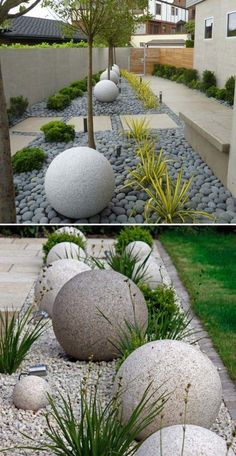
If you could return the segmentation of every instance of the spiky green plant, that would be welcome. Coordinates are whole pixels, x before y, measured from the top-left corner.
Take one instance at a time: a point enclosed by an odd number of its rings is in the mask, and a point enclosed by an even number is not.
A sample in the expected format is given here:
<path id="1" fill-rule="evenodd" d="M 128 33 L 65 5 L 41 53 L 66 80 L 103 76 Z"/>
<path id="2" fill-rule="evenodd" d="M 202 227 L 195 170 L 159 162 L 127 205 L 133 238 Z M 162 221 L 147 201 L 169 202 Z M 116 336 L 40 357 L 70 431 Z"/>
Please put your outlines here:
<path id="1" fill-rule="evenodd" d="M 113 249 L 107 252 L 106 257 L 107 264 L 115 271 L 120 273 L 124 275 L 133 281 L 137 285 L 145 282 L 149 278 L 147 274 L 147 264 L 150 254 L 148 255 L 142 260 L 139 259 L 139 254 L 134 254 L 133 248 L 129 249 L 125 249 L 119 252 Z"/>
<path id="2" fill-rule="evenodd" d="M 24 312 L 17 313 L 13 311 L 5 310 L 7 311 L 0 311 L 0 373 L 11 374 L 17 370 L 27 355 L 32 346 L 44 332 L 47 326 L 47 321 L 40 319 L 33 327 L 29 324 L 32 318 L 32 306 Z"/>
<path id="3" fill-rule="evenodd" d="M 46 414 L 46 424 L 43 441 L 35 444 L 35 438 L 28 435 L 22 434 L 33 443 L 17 447 L 17 449 L 23 448 L 35 451 L 39 450 L 48 453 L 60 456 L 133 456 L 141 444 L 135 441 L 137 437 L 162 411 L 164 406 L 168 399 L 168 395 L 164 393 L 153 399 L 153 391 L 151 392 L 151 383 L 146 389 L 126 423 L 121 422 L 122 411 L 120 403 L 121 390 L 104 406 L 98 396 L 98 382 L 94 388 L 93 392 L 82 385 L 80 392 L 80 419 L 76 418 L 71 402 L 70 397 L 65 398 L 61 395 L 61 405 L 57 405 L 53 399 L 49 395 L 49 402 L 52 410 Z M 141 419 L 141 415 L 145 409 L 145 417 Z M 14 447 L 6 451 L 14 451 Z"/>
<path id="4" fill-rule="evenodd" d="M 130 139 L 134 139 L 138 144 L 142 141 L 146 140 L 151 137 L 149 126 L 149 122 L 144 118 L 137 119 L 133 118 L 129 119 L 125 118 L 125 122 L 129 130 L 125 131 L 124 130 L 124 135 Z"/>

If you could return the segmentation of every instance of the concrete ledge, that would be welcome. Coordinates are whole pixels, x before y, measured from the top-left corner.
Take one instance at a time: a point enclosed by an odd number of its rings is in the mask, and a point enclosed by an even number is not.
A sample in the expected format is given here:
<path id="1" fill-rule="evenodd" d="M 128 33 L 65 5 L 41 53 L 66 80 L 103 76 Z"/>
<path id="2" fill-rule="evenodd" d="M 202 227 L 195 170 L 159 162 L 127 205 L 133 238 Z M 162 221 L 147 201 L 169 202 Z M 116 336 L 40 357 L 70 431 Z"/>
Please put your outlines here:
<path id="1" fill-rule="evenodd" d="M 227 181 L 230 146 L 230 142 L 226 142 L 226 137 L 225 130 L 221 136 L 220 134 L 220 130 L 218 134 L 210 129 L 210 123 L 207 123 L 207 127 L 203 126 L 201 121 L 191 119 L 190 116 L 180 113 L 180 118 L 185 122 L 185 138 L 192 147 L 201 157 L 225 186 L 227 186 Z"/>

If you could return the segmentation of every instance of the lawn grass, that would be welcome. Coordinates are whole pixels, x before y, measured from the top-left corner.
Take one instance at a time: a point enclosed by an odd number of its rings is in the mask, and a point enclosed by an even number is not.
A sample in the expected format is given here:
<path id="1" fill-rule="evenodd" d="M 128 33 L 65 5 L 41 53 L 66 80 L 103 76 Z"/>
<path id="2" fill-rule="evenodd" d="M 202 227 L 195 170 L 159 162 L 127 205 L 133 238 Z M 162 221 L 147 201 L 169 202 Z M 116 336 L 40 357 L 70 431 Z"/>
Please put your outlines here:
<path id="1" fill-rule="evenodd" d="M 192 307 L 208 332 L 232 379 L 236 382 L 236 233 L 221 233 L 216 230 L 207 230 L 202 228 L 194 233 L 185 229 L 174 231 L 167 230 L 160 235 L 160 239 L 172 259 L 180 277 L 190 296 Z"/>

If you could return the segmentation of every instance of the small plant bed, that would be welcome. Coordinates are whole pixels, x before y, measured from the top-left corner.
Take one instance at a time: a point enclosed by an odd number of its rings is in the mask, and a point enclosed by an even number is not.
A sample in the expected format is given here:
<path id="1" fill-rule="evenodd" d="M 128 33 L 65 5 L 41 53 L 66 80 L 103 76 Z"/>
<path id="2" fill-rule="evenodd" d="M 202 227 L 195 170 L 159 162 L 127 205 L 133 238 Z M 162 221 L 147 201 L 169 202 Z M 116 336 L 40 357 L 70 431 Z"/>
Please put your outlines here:
<path id="1" fill-rule="evenodd" d="M 203 323 L 210 336 L 232 379 L 236 382 L 236 359 L 235 355 L 236 339 L 236 295 L 235 291 L 236 287 L 234 277 L 236 273 L 236 234 L 219 232 L 208 229 L 201 233 L 200 231 L 192 232 L 165 232 L 161 236 L 161 240 L 172 259 L 176 267 L 182 281 L 186 287 L 190 296 L 193 310 Z"/>
<path id="2" fill-rule="evenodd" d="M 53 159 L 64 150 L 77 146 L 87 146 L 87 133 L 73 133 L 71 126 L 65 124 L 71 117 L 86 116 L 87 110 L 87 94 L 71 100 L 70 105 L 60 112 L 47 109 L 46 102 L 39 103 L 30 108 L 30 115 L 38 117 L 47 116 L 50 123 L 50 117 L 61 115 L 63 127 L 58 130 L 58 124 L 54 124 L 49 139 L 54 142 L 49 143 L 42 134 L 32 141 L 31 146 L 41 148 L 48 154 L 42 170 L 23 173 L 14 178 L 19 192 L 16 198 L 18 223 L 92 223 L 156 223 L 209 222 L 208 213 L 211 217 L 210 222 L 236 223 L 236 201 L 197 154 L 191 148 L 184 138 L 183 125 L 179 118 L 164 103 L 159 105 L 155 97 L 155 107 L 146 108 L 137 91 L 137 76 L 133 83 L 136 87 L 135 91 L 124 77 L 121 83 L 121 93 L 113 103 L 102 103 L 94 100 L 94 116 L 111 116 L 112 131 L 99 131 L 95 133 L 96 149 L 106 157 L 112 166 L 115 176 L 115 190 L 111 201 L 103 211 L 91 217 L 74 220 L 64 217 L 51 207 L 46 198 L 44 187 L 44 176 Z M 176 124 L 176 128 L 158 128 L 158 115 L 166 114 Z M 130 130 L 124 132 L 120 116 L 143 115 L 142 125 L 135 119 L 128 121 Z M 157 117 L 155 129 L 150 129 L 145 116 L 155 113 Z M 84 91 L 87 82 L 75 81 L 70 85 Z M 143 92 L 147 100 L 153 102 L 149 88 L 145 85 Z M 174 193 L 178 192 L 178 199 L 174 201 Z"/>
<path id="3" fill-rule="evenodd" d="M 2 454 L 19 456 L 27 454 L 32 454 L 52 456 L 58 454 L 70 454 L 74 456 L 96 455 L 96 445 L 104 449 L 102 454 L 106 455 L 107 447 L 121 456 L 137 454 L 134 450 L 139 445 L 137 437 L 140 424 L 143 429 L 161 413 L 163 406 L 168 407 L 168 398 L 160 392 L 158 398 L 154 400 L 149 385 L 142 396 L 137 398 L 136 405 L 141 407 L 136 410 L 128 426 L 121 426 L 118 402 L 114 402 L 115 398 L 120 399 L 123 393 L 122 389 L 114 394 L 115 379 L 118 370 L 136 350 L 146 345 L 148 340 L 155 342 L 156 336 L 162 340 L 183 341 L 186 347 L 193 347 L 196 353 L 200 351 L 195 348 L 197 336 L 193 331 L 187 317 L 183 312 L 180 301 L 171 285 L 168 273 L 152 240 L 153 244 L 150 256 L 162 270 L 163 281 L 152 291 L 143 278 L 138 287 L 143 292 L 148 309 L 149 319 L 147 334 L 148 339 L 139 338 L 134 326 L 127 326 L 128 332 L 118 332 L 118 338 L 112 341 L 119 349 L 120 357 L 109 361 L 98 361 L 74 359 L 67 354 L 57 340 L 55 328 L 55 316 L 52 317 L 53 325 L 50 319 L 44 319 L 40 322 L 30 318 L 31 306 L 34 300 L 34 289 L 30 292 L 21 312 L 26 318 L 25 325 L 29 334 L 39 332 L 32 345 L 28 346 L 27 357 L 22 357 L 9 374 L 5 372 L 0 373 L 1 394 L 1 435 L 0 452 L 5 448 L 19 447 L 14 449 L 3 451 Z M 46 384 L 49 391 L 48 403 L 37 410 L 17 408 L 14 404 L 17 399 L 15 395 L 13 400 L 13 388 L 26 380 L 30 384 L 32 376 L 18 378 L 21 372 L 27 372 L 37 363 L 47 366 L 47 382 L 41 377 L 38 382 Z M 93 270 L 79 274 L 81 282 L 88 273 L 102 274 L 93 260 L 106 264 L 106 250 L 111 248 L 111 240 L 96 240 L 96 247 L 93 239 L 86 241 L 86 248 L 89 253 L 84 261 Z M 231 450 L 236 451 L 236 442 L 233 433 L 233 423 L 229 416 L 226 406 L 222 403 L 216 420 L 211 427 L 212 431 L 230 443 Z M 122 234 L 113 244 L 112 249 L 116 251 L 121 239 L 142 242 L 146 239 L 151 243 L 146 231 L 139 231 L 140 236 L 137 240 L 137 231 L 127 228 L 127 238 Z M 35 295 L 38 285 L 43 289 L 45 276 L 55 264 L 71 260 L 65 258 L 54 262 L 47 269 L 43 268 L 37 281 Z M 58 293 L 67 288 L 73 295 L 73 286 L 68 286 L 78 275 L 59 286 Z M 45 289 L 42 299 L 47 298 L 56 285 L 51 283 L 51 289 Z M 140 418 L 145 403 L 147 422 Z M 121 292 L 117 290 L 113 297 L 119 296 L 118 300 L 123 299 Z M 5 356 L 12 345 L 8 342 L 5 346 Z M 208 392 L 204 390 L 204 405 L 208 398 Z M 52 445 L 51 435 L 57 436 Z M 127 287 L 127 277 L 123 276 L 124 283 Z M 83 416 L 83 426 L 78 426 Z M 67 439 L 62 437 L 67 430 Z M 107 407 L 105 415 L 100 413 Z M 144 244 L 146 249 L 151 248 L 148 244 Z M 28 400 L 28 390 L 24 398 Z M 74 236 L 80 234 L 74 230 Z M 55 305 L 59 305 L 58 296 Z M 186 397 L 183 393 L 183 405 Z M 95 446 L 90 447 L 91 440 Z M 99 317 L 106 319 L 101 313 Z M 125 300 L 127 307 L 129 302 Z M 26 328 L 22 328 L 23 334 Z M 39 400 L 35 396 L 33 400 Z M 83 289 L 86 295 L 87 290 Z"/>

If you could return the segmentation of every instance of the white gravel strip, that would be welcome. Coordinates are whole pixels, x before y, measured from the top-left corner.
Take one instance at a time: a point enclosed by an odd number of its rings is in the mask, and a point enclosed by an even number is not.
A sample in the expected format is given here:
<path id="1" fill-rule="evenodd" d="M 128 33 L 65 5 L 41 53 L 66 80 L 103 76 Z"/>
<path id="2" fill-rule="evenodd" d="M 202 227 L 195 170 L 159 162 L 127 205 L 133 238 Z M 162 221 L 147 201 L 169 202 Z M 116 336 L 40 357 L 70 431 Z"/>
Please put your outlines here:
<path id="1" fill-rule="evenodd" d="M 60 403 L 60 393 L 64 396 L 69 394 L 76 414 L 79 416 L 80 408 L 80 397 L 79 393 L 81 384 L 81 380 L 89 375 L 90 368 L 88 363 L 83 361 L 73 362 L 67 359 L 62 349 L 56 340 L 50 323 L 50 326 L 46 333 L 35 343 L 27 358 L 21 366 L 20 371 L 12 375 L 0 375 L 0 449 L 17 445 L 26 444 L 26 439 L 20 433 L 20 431 L 30 435 L 34 440 L 35 445 L 43 437 L 45 426 L 45 410 L 41 410 L 37 412 L 25 411 L 16 409 L 12 402 L 12 394 L 13 388 L 18 379 L 18 373 L 27 371 L 30 366 L 38 363 L 42 363 L 48 365 L 48 374 L 47 379 L 49 383 L 55 399 L 57 403 Z M 104 403 L 110 400 L 116 362 L 107 362 L 93 363 L 89 378 L 89 384 L 96 384 L 98 373 L 100 373 L 99 388 L 99 396 Z M 236 455 L 236 438 L 232 438 L 233 432 L 233 424 L 226 406 L 222 403 L 221 409 L 217 420 L 212 429 L 219 435 L 229 441 L 233 441 L 233 448 Z M 13 453 L 9 450 L 3 453 L 10 456 L 12 454 L 19 455 L 33 454 L 37 456 L 45 455 L 52 456 L 52 452 L 43 452 L 20 450 L 16 449 Z M 170 278 L 163 264 L 162 269 L 163 280 L 167 285 L 171 283 Z M 32 289 L 25 303 L 26 308 L 32 303 L 35 296 Z M 153 254 L 160 261 L 159 254 L 155 248 Z M 180 306 L 181 302 L 177 301 Z"/>

